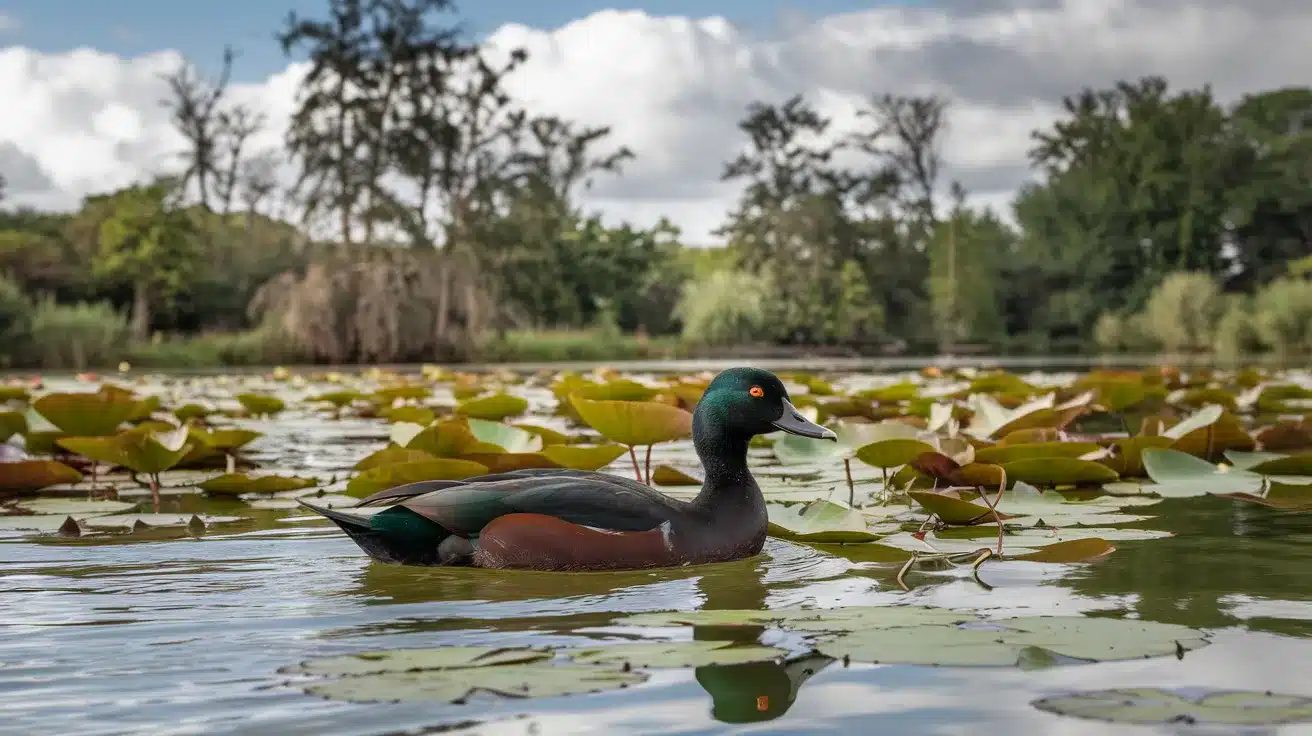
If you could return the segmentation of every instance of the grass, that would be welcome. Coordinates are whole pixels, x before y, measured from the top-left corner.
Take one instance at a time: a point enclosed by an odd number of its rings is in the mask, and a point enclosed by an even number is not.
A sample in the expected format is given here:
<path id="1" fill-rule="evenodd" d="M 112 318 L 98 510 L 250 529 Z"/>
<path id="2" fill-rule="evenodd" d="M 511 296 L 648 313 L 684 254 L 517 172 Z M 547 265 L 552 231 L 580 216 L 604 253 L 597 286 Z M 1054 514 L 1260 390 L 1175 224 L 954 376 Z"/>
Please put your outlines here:
<path id="1" fill-rule="evenodd" d="M 687 356 L 687 351 L 677 338 L 663 337 L 652 338 L 620 333 L 610 330 L 599 328 L 595 329 L 572 330 L 514 331 L 491 337 L 478 346 L 476 360 L 489 363 L 673 359 Z"/>

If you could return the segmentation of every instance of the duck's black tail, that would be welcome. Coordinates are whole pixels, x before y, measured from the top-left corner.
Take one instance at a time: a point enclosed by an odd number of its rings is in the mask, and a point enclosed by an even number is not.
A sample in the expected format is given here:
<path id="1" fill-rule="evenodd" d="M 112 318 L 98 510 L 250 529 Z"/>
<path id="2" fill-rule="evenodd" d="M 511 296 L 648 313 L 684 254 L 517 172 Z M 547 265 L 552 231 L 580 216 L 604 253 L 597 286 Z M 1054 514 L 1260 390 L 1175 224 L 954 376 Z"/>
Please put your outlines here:
<path id="1" fill-rule="evenodd" d="M 466 539 L 450 539 L 458 544 L 443 543 L 453 536 L 446 528 L 403 506 L 336 509 L 319 506 L 299 498 L 301 505 L 331 520 L 371 557 L 380 561 L 394 564 L 423 565 L 460 564 L 468 557 L 463 548 L 471 546 Z"/>

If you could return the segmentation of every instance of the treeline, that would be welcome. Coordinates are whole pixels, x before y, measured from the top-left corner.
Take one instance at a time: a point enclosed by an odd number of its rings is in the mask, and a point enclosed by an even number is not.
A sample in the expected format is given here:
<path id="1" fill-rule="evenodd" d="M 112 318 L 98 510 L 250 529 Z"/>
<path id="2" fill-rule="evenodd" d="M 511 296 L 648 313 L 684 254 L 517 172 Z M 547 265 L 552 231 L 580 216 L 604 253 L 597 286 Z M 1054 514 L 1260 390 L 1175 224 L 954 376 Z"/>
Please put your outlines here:
<path id="1" fill-rule="evenodd" d="M 1312 88 L 1257 92 L 1225 107 L 1207 89 L 1173 90 L 1159 77 L 1082 91 L 1065 100 L 1066 115 L 1049 129 L 1036 131 L 1029 161 L 1038 177 L 1017 196 L 1012 223 L 967 205 L 963 187 L 944 179 L 941 145 L 951 123 L 951 104 L 942 98 L 872 93 L 856 130 L 838 131 L 802 97 L 750 105 L 739 125 L 748 145 L 722 169 L 743 191 L 721 230 L 722 248 L 691 248 L 672 225 L 607 227 L 578 197 L 599 176 L 618 176 L 638 153 L 612 143 L 612 130 L 531 114 L 506 92 L 506 82 L 527 59 L 525 52 L 485 49 L 458 34 L 448 0 L 331 0 L 322 19 L 290 16 L 278 35 L 285 50 L 310 60 L 285 141 L 276 151 L 252 148 L 267 121 L 229 98 L 230 51 L 214 80 L 185 65 L 168 78 L 168 106 L 187 145 L 181 168 L 127 189 L 89 198 L 73 214 L 0 209 L 0 360 L 12 366 L 173 365 L 639 357 L 766 346 L 822 347 L 856 353 L 966 351 L 1035 353 L 1140 350 L 1302 353 L 1312 346 Z M 291 160 L 297 175 L 289 187 L 278 181 L 275 162 Z"/>

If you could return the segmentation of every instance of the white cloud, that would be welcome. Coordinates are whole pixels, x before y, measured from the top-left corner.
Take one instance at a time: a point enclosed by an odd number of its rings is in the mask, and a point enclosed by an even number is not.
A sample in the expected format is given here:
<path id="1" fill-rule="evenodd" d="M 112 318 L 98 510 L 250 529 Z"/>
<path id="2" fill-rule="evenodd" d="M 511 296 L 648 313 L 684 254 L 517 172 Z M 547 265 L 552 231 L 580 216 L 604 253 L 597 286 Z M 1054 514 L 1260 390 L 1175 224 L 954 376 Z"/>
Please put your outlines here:
<path id="1" fill-rule="evenodd" d="M 509 24 L 490 36 L 498 47 L 526 46 L 532 59 L 512 81 L 513 91 L 536 111 L 614 127 L 616 144 L 629 144 L 639 155 L 620 179 L 601 179 L 588 201 L 611 217 L 647 223 L 667 214 L 695 240 L 706 238 L 736 197 L 736 187 L 718 181 L 722 165 L 742 144 L 736 123 L 751 100 L 780 101 L 800 91 L 842 122 L 864 95 L 936 91 L 953 99 L 946 153 L 951 176 L 962 180 L 980 203 L 1003 204 L 1025 177 L 1029 132 L 1060 114 L 1060 97 L 1084 86 L 1161 73 L 1178 86 L 1210 84 L 1228 100 L 1248 90 L 1303 83 L 1312 76 L 1312 5 L 1293 0 L 1252 3 L 1241 0 L 1164 0 L 1150 4 L 1118 0 L 941 0 L 935 8 L 883 8 L 789 24 L 772 37 L 754 35 L 718 18 L 653 17 L 640 12 L 602 11 L 550 31 Z M 170 51 L 127 59 L 85 49 L 52 56 L 13 46 L 0 49 L 0 99 L 23 115 L 0 116 L 0 162 L 23 161 L 26 176 L 11 175 L 12 197 L 32 204 L 73 206 L 83 194 L 125 184 L 168 162 L 181 143 L 168 124 L 159 76 L 179 61 Z M 291 68 L 235 92 L 266 111 L 277 125 L 287 120 L 299 70 Z M 276 144 L 279 133 L 271 130 L 263 143 Z"/>

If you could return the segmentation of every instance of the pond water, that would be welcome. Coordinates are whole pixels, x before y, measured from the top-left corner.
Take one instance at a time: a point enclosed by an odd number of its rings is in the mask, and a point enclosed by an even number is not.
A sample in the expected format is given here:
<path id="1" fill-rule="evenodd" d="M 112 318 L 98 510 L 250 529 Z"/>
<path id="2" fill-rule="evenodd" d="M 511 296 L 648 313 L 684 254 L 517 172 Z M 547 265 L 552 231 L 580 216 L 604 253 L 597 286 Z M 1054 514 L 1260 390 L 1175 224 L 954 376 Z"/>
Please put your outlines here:
<path id="1" fill-rule="evenodd" d="M 201 495 L 193 485 L 220 470 L 165 473 L 161 513 L 241 518 L 202 529 L 164 526 L 130 533 L 61 535 L 0 524 L 0 733 L 117 734 L 383 734 L 387 733 L 572 734 L 850 733 L 931 734 L 1240 733 L 1244 727 L 1170 715 L 1153 725 L 1116 724 L 1048 712 L 1035 702 L 1077 691 L 1163 687 L 1194 699 L 1221 689 L 1312 698 L 1312 513 L 1290 513 L 1215 495 L 1187 495 L 1124 511 L 1148 517 L 1114 526 L 1170 534 L 1160 538 L 1108 535 L 1116 551 L 1092 560 L 1065 563 L 988 559 L 973 576 L 970 566 L 924 565 L 899 576 L 903 560 L 884 561 L 865 544 L 813 544 L 772 535 L 761 556 L 733 563 L 622 573 L 544 573 L 394 566 L 372 561 L 332 524 L 276 500 Z M 507 698 L 480 691 L 455 703 L 435 699 L 364 703 L 310 693 L 316 678 L 294 671 L 301 662 L 361 652 L 454 646 L 568 648 L 644 640 L 722 640 L 725 626 L 632 626 L 617 619 L 644 612 L 902 605 L 965 610 L 989 619 L 1045 615 L 1135 619 L 1197 628 L 1208 644 L 1176 654 L 1094 662 L 1057 661 L 1034 667 L 934 666 L 931 641 L 925 664 L 871 664 L 816 655 L 805 637 L 773 627 L 745 627 L 733 635 L 788 650 L 787 657 L 759 662 L 652 668 L 628 688 L 558 697 Z M 384 419 L 334 415 L 303 400 L 341 385 L 250 379 L 149 380 L 131 388 L 173 407 L 192 400 L 228 409 L 239 390 L 265 389 L 287 399 L 290 407 L 275 417 L 221 420 L 262 433 L 242 454 L 263 471 L 317 478 L 329 492 L 341 491 L 354 463 L 386 445 L 392 428 Z M 843 462 L 829 458 L 782 465 L 767 446 L 753 450 L 751 463 L 763 485 L 796 500 L 818 488 L 835 501 L 848 499 Z M 553 412 L 554 398 L 543 382 L 501 387 L 529 399 L 527 423 L 579 431 Z M 1312 713 L 1301 700 L 1280 713 L 1304 717 L 1257 716 L 1248 733 L 1312 733 Z M 652 462 L 698 472 L 687 441 L 657 446 Z M 859 499 L 875 505 L 881 471 L 854 466 Z M 836 377 L 840 393 L 907 380 L 905 376 Z M 123 498 L 150 512 L 150 493 L 114 475 Z M 84 483 L 43 494 L 58 499 L 85 499 Z M 438 381 L 431 405 L 455 404 L 455 397 Z M 633 475 L 627 454 L 607 469 Z M 70 383 L 42 390 L 94 390 L 96 385 Z M 355 387 L 383 378 L 333 378 Z M 989 547 L 997 527 L 991 525 L 976 546 Z"/>

